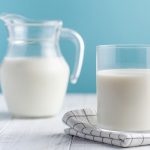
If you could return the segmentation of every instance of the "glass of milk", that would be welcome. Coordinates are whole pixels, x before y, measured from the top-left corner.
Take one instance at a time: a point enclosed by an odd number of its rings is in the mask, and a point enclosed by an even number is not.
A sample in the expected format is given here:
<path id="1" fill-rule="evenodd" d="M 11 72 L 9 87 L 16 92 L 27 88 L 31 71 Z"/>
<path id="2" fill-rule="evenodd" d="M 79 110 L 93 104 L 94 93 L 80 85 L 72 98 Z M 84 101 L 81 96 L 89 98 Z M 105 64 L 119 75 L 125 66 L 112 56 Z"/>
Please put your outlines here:
<path id="1" fill-rule="evenodd" d="M 0 17 L 5 23 L 8 29 L 9 33 L 9 44 L 7 54 L 5 57 L 2 65 L 1 78 L 2 91 L 6 100 L 8 108 L 10 112 L 13 116 L 26 117 L 44 117 L 53 116 L 60 111 L 67 88 L 70 72 L 69 66 L 61 53 L 59 46 L 59 38 L 66 38 L 74 42 L 76 49 L 76 57 L 74 70 L 71 76 L 71 82 L 76 83 L 80 73 L 82 65 L 84 52 L 84 44 L 81 36 L 75 31 L 62 27 L 62 21 L 53 20 L 43 21 L 35 21 L 27 19 L 19 15 L 9 14 L 4 14 L 0 16 Z"/>
<path id="2" fill-rule="evenodd" d="M 103 128 L 108 130 L 125 131 L 145 131 L 150 130 L 150 45 L 98 45 L 97 48 L 97 70 L 96 74 L 97 94 L 97 123 L 98 127 Z"/>

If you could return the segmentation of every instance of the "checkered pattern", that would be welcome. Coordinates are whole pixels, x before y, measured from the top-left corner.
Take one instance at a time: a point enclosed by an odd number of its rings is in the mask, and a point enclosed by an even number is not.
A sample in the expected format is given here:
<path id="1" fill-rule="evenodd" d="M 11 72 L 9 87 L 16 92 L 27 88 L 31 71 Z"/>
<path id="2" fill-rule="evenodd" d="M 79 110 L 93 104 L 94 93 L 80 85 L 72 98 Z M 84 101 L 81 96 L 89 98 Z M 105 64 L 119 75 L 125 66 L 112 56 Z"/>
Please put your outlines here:
<path id="1" fill-rule="evenodd" d="M 111 131 L 106 130 L 98 128 L 97 130 L 96 125 L 96 112 L 95 110 L 87 109 L 83 109 L 79 110 L 75 110 L 67 112 L 63 117 L 63 122 L 70 128 L 65 129 L 65 133 L 87 139 L 99 142 L 117 146 L 124 147 L 129 147 L 145 145 L 149 145 L 150 143 L 150 131 L 149 133 L 141 132 L 135 133 L 131 132 L 127 132 Z"/>

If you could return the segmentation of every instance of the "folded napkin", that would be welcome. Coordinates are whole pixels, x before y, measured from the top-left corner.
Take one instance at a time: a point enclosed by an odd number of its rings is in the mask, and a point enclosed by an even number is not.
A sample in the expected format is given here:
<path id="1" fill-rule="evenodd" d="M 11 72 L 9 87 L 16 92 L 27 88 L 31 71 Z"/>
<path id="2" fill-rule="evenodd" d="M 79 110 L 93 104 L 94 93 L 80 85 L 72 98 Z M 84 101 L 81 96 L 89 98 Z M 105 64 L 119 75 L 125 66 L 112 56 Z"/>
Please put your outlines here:
<path id="1" fill-rule="evenodd" d="M 150 132 L 129 132 L 113 131 L 101 129 L 96 127 L 96 111 L 91 109 L 82 109 L 80 110 L 75 110 L 67 112 L 63 117 L 63 122 L 70 128 L 65 129 L 65 133 L 94 141 L 122 147 L 130 147 L 137 146 L 146 145 L 150 144 Z"/>

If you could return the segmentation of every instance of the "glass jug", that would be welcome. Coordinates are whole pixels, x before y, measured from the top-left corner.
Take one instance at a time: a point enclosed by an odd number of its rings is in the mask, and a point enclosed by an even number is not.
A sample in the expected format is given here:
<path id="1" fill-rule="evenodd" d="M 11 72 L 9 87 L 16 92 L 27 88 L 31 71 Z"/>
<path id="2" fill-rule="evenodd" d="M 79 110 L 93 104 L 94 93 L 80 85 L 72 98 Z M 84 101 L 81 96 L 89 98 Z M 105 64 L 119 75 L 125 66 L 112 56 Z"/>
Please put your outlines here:
<path id="1" fill-rule="evenodd" d="M 82 65 L 84 53 L 84 44 L 83 40 L 80 35 L 76 32 L 70 29 L 62 28 L 62 21 L 42 21 L 37 22 L 30 20 L 18 15 L 12 14 L 1 14 L 0 19 L 4 21 L 8 29 L 9 35 L 9 42 L 7 55 L 4 59 L 2 66 L 1 75 L 1 80 L 2 90 L 8 106 L 10 113 L 15 116 L 22 117 L 42 117 L 53 116 L 58 113 L 62 105 L 65 94 L 67 88 L 70 71 L 68 65 L 63 57 L 59 48 L 59 41 L 60 37 L 68 38 L 75 43 L 76 47 L 76 60 L 73 72 L 71 76 L 71 82 L 76 83 L 80 73 Z"/>

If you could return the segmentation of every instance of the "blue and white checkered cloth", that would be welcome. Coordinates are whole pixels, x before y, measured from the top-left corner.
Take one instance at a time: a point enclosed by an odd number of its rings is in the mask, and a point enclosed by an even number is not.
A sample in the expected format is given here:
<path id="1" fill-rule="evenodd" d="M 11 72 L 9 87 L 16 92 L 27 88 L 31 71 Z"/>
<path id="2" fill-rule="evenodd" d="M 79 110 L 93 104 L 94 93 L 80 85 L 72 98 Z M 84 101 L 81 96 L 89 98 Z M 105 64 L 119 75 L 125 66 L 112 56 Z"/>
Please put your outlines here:
<path id="1" fill-rule="evenodd" d="M 68 134 L 91 140 L 98 142 L 104 143 L 117 146 L 124 147 L 131 147 L 136 146 L 149 145 L 150 143 L 150 132 L 139 132 L 135 133 L 131 132 L 111 131 L 102 129 L 96 127 L 96 111 L 91 109 L 82 109 L 80 110 L 75 110 L 67 112 L 63 117 L 63 122 L 70 128 L 65 129 L 65 133 Z"/>

